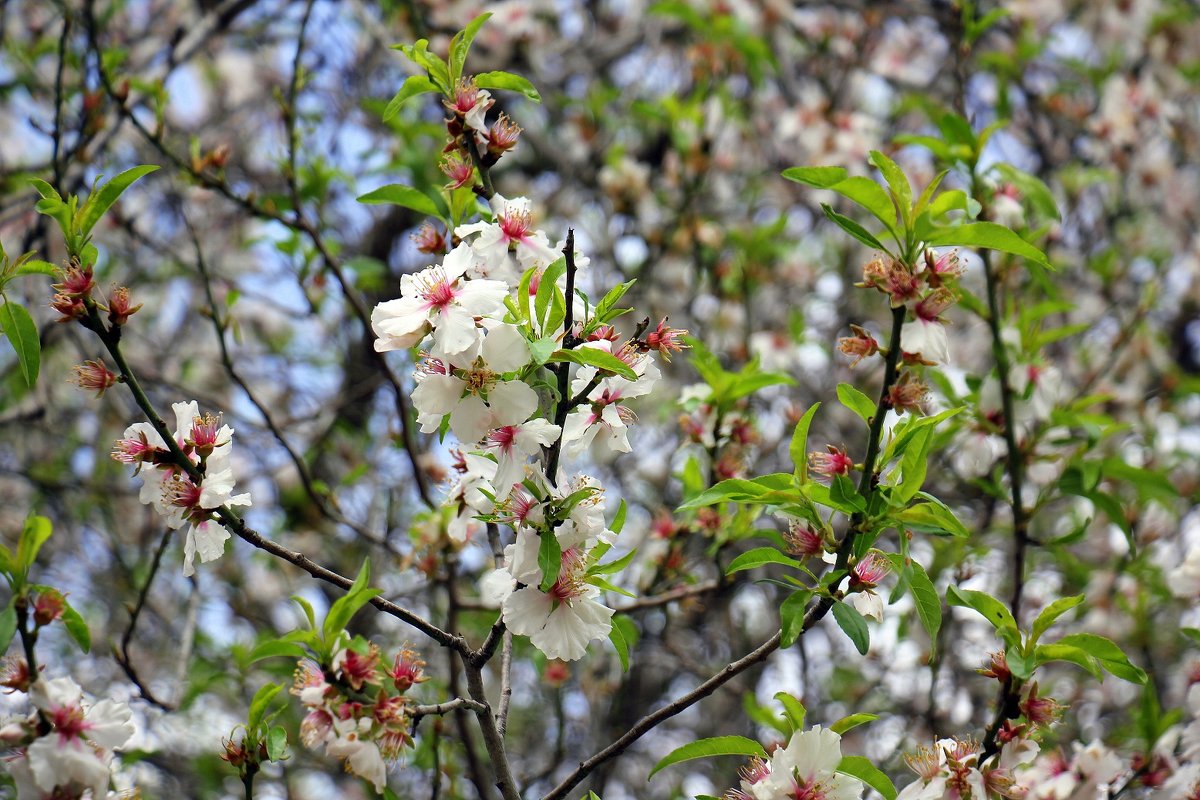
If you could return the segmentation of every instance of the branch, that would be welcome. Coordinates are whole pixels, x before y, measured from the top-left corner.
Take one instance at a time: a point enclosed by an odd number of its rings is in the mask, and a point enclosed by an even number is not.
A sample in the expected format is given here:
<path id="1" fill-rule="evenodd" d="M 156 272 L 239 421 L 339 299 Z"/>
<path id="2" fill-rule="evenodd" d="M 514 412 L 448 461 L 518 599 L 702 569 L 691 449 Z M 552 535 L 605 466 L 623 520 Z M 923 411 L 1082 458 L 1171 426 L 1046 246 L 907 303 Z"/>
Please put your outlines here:
<path id="1" fill-rule="evenodd" d="M 136 402 L 168 448 L 176 465 L 196 483 L 203 481 L 203 475 L 184 453 L 148 398 L 120 350 L 120 326 L 106 327 L 93 302 L 88 300 L 88 316 L 80 321 L 97 334 L 117 366 L 123 383 L 129 388 Z M 354 584 L 352 580 L 318 564 L 300 552 L 293 551 L 265 537 L 246 525 L 244 521 L 225 505 L 214 510 L 215 519 L 229 531 L 255 547 L 278 557 L 307 572 L 314 577 L 348 590 Z M 410 611 L 381 597 L 375 597 L 370 601 L 376 608 L 410 625 L 446 647 L 454 648 L 465 656 L 471 653 L 464 639 L 459 635 L 448 632 Z"/>
<path id="2" fill-rule="evenodd" d="M 147 601 L 150 589 L 159 569 L 167 546 L 174 532 L 169 528 L 164 534 L 152 557 L 149 572 L 135 604 L 130 610 L 130 621 L 122 637 L 119 648 L 113 645 L 113 656 L 131 682 L 136 686 L 143 699 L 164 711 L 175 711 L 173 706 L 155 697 L 140 678 L 132 664 L 129 649 L 139 617 Z"/>

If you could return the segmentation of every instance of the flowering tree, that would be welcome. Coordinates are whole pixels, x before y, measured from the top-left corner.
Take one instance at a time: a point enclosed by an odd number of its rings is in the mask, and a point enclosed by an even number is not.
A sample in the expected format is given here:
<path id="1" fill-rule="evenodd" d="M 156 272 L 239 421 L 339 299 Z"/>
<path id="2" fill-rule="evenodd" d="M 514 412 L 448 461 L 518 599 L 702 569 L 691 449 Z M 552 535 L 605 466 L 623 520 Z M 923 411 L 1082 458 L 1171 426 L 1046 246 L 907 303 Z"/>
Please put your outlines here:
<path id="1" fill-rule="evenodd" d="M 0 239 L 0 327 L 6 340 L 0 572 L 8 589 L 3 612 L 5 789 L 19 798 L 138 796 L 696 797 L 778 800 L 1200 797 L 1200 682 L 1190 661 L 1200 552 L 1189 540 L 1195 493 L 1194 194 L 1196 10 L 1178 4 L 832 6 L 678 3 L 637 4 L 220 2 L 84 2 L 5 5 L 5 193 Z"/>

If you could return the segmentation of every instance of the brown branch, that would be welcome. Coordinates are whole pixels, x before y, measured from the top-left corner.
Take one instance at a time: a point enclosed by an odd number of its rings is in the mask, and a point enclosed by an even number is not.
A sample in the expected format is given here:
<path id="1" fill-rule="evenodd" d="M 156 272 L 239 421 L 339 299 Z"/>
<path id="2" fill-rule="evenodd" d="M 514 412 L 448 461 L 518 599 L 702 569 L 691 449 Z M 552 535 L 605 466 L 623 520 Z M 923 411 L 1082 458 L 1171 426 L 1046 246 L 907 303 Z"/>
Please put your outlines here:
<path id="1" fill-rule="evenodd" d="M 161 565 L 163 555 L 175 531 L 167 529 L 153 555 L 147 577 L 135 603 L 130 609 L 130 621 L 122 636 L 119 648 L 114 645 L 112 649 L 114 658 L 125 674 L 138 690 L 143 699 L 164 711 L 174 711 L 175 707 L 157 698 L 149 689 L 141 679 L 133 665 L 129 649 L 139 617 L 146 604 L 150 589 Z"/>

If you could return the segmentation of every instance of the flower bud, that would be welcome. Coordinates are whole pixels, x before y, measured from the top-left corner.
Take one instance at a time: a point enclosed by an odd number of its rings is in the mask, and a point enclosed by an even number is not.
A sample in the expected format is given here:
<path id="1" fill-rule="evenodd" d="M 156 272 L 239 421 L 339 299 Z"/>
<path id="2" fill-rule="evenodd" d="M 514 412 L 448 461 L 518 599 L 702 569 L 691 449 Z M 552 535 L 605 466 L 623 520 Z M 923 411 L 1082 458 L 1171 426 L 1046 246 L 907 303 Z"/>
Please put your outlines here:
<path id="1" fill-rule="evenodd" d="M 38 594 L 33 605 L 33 619 L 38 627 L 43 627 L 61 618 L 66 607 L 65 597 L 55 589 L 49 589 Z"/>
<path id="2" fill-rule="evenodd" d="M 108 299 L 109 320 L 114 325 L 120 326 L 125 324 L 130 316 L 135 313 L 141 308 L 143 304 L 132 305 L 128 287 L 116 287 L 111 292 Z"/>
<path id="3" fill-rule="evenodd" d="M 95 392 L 98 399 L 104 392 L 120 380 L 119 376 L 109 370 L 103 362 L 97 359 L 87 361 L 73 368 L 74 376 L 70 381 L 83 390 Z"/>

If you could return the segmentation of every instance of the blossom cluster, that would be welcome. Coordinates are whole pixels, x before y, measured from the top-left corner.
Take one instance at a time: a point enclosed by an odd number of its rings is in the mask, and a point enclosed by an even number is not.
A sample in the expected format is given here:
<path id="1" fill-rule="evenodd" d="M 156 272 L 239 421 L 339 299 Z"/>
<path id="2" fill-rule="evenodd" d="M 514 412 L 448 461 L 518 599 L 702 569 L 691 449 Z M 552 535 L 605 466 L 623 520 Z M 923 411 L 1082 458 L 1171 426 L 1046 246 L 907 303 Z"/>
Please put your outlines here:
<path id="1" fill-rule="evenodd" d="M 681 349 L 680 333 L 663 322 L 645 336 L 625 339 L 579 297 L 565 297 L 565 274 L 547 277 L 558 255 L 544 232 L 533 228 L 529 199 L 492 196 L 493 221 L 458 226 L 453 232 L 459 243 L 438 263 L 401 279 L 401 297 L 378 304 L 371 317 L 379 352 L 418 347 L 421 357 L 414 374 L 413 402 L 422 433 L 449 431 L 459 442 L 454 465 L 457 475 L 445 502 L 452 510 L 446 534 L 463 543 L 488 523 L 504 522 L 516 532 L 505 563 L 485 579 L 484 595 L 503 608 L 505 624 L 551 657 L 572 660 L 582 657 L 588 642 L 610 632 L 612 609 L 603 606 L 589 570 L 596 562 L 595 546 L 613 544 L 604 519 L 603 490 L 595 480 L 581 475 L 569 481 L 561 468 L 549 472 L 543 457 L 553 447 L 569 457 L 582 456 L 594 447 L 614 453 L 630 452 L 627 428 L 637 418 L 626 402 L 650 393 L 661 374 L 652 357 Z M 549 420 L 533 385 L 546 358 L 535 359 L 533 345 L 548 342 L 558 348 L 596 351 L 629 369 L 624 375 L 585 363 L 577 368 L 556 408 L 567 407 L 560 424 Z M 569 329 L 553 330 L 549 318 L 516 312 L 542 295 L 545 281 L 553 279 L 577 322 Z M 560 568 L 551 581 L 538 565 L 538 554 L 545 537 L 553 537 Z M 586 266 L 587 259 L 572 252 L 575 267 Z"/>
<path id="2" fill-rule="evenodd" d="M 379 648 L 360 639 L 351 640 L 343 633 L 343 645 L 334 655 L 329 665 L 319 665 L 311 661 L 302 661 L 296 670 L 291 690 L 309 710 L 301 724 L 300 739 L 310 748 L 324 747 L 327 754 L 344 761 L 346 770 L 372 783 L 379 792 L 385 790 L 387 763 L 393 761 L 412 743 L 411 699 L 406 694 L 411 687 L 426 680 L 423 671 L 424 663 L 407 647 L 401 648 L 389 666 L 383 662 Z"/>
<path id="3" fill-rule="evenodd" d="M 116 797 L 110 793 L 112 750 L 126 744 L 134 732 L 131 709 L 125 704 L 108 698 L 91 704 L 84 701 L 82 688 L 69 677 L 49 679 L 39 675 L 31 681 L 25 661 L 11 660 L 8 666 L 5 684 L 9 689 L 27 692 L 34 708 L 32 714 L 0 724 L 0 743 L 14 751 L 5 758 L 5 766 L 15 781 L 18 800 L 42 800 L 46 798 L 79 798 L 90 788 L 93 798 Z"/>
<path id="4" fill-rule="evenodd" d="M 798 797 L 807 800 L 860 800 L 864 787 L 858 779 L 836 772 L 842 760 L 840 735 L 816 725 L 810 730 L 795 733 L 786 746 L 777 748 L 768 759 L 756 758 L 740 771 L 741 779 L 739 788 L 729 790 L 724 796 L 725 800 L 791 800 Z"/>
<path id="5" fill-rule="evenodd" d="M 229 535 L 215 517 L 215 512 L 225 506 L 250 506 L 251 501 L 249 493 L 235 494 L 231 458 L 233 429 L 222 424 L 219 416 L 209 414 L 201 416 L 197 402 L 173 403 L 176 420 L 174 439 L 178 449 L 191 463 L 200 477 L 198 481 L 176 461 L 175 455 L 152 424 L 145 422 L 131 424 L 113 447 L 112 457 L 119 462 L 133 464 L 144 480 L 138 498 L 165 517 L 169 528 L 176 529 L 189 524 L 184 549 L 184 576 L 194 574 L 193 562 L 197 554 L 204 563 L 222 556 Z"/>

